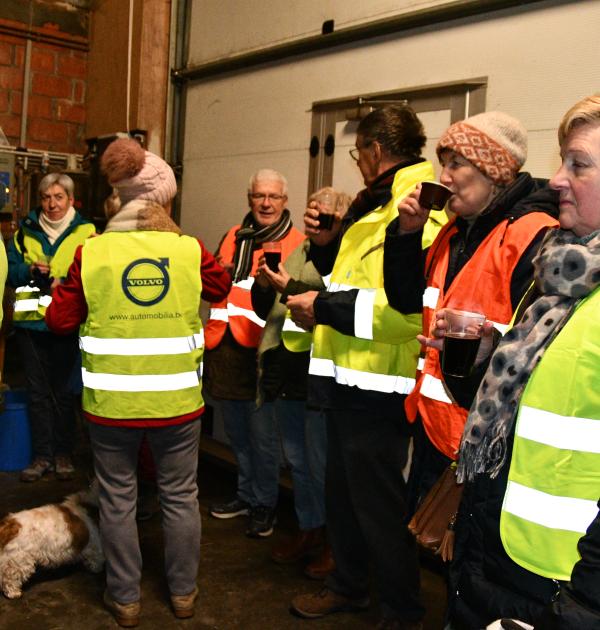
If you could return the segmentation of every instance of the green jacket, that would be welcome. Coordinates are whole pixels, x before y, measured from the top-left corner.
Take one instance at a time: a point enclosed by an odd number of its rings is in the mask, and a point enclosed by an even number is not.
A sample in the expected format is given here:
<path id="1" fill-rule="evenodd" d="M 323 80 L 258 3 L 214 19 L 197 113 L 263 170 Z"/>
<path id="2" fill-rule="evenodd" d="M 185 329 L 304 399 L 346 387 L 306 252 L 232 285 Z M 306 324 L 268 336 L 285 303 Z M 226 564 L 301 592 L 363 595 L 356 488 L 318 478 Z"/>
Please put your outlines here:
<path id="1" fill-rule="evenodd" d="M 40 255 L 51 257 L 51 277 L 62 278 L 66 276 L 77 246 L 83 243 L 95 230 L 93 224 L 77 213 L 69 226 L 52 245 L 39 223 L 40 208 L 31 211 L 23 221 L 8 244 L 7 252 L 8 262 L 8 283 L 20 292 L 20 298 L 36 299 L 41 294 L 30 270 L 30 265 L 40 259 Z M 36 312 L 32 311 L 29 316 L 20 318 L 17 314 L 14 318 L 14 325 L 44 331 L 48 331 L 43 318 L 45 308 L 50 300 L 50 296 L 44 296 L 44 302 Z M 24 291 L 29 287 L 34 290 L 26 295 Z"/>

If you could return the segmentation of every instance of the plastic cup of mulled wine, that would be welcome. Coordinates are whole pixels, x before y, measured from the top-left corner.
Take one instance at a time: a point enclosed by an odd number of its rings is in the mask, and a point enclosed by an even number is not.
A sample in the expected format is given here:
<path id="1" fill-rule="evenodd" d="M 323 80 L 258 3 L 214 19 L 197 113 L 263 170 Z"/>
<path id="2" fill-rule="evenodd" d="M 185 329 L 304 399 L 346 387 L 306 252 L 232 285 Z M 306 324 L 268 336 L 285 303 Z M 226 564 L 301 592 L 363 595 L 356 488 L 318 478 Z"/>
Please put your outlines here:
<path id="1" fill-rule="evenodd" d="M 281 261 L 281 241 L 274 241 L 270 242 L 263 242 L 262 247 L 267 265 L 272 272 L 279 273 L 279 264 Z"/>
<path id="2" fill-rule="evenodd" d="M 442 370 L 445 375 L 464 378 L 471 374 L 481 341 L 482 332 L 486 317 L 480 313 L 448 308 L 445 311 L 446 330 L 444 338 L 441 360 Z"/>
<path id="3" fill-rule="evenodd" d="M 330 192 L 321 192 L 315 199 L 319 213 L 319 229 L 331 230 L 333 227 L 335 216 L 335 195 Z"/>
<path id="4" fill-rule="evenodd" d="M 421 183 L 421 189 L 419 199 L 419 204 L 423 207 L 435 211 L 442 211 L 451 195 L 453 194 L 449 188 L 439 182 L 429 181 L 425 181 Z"/>

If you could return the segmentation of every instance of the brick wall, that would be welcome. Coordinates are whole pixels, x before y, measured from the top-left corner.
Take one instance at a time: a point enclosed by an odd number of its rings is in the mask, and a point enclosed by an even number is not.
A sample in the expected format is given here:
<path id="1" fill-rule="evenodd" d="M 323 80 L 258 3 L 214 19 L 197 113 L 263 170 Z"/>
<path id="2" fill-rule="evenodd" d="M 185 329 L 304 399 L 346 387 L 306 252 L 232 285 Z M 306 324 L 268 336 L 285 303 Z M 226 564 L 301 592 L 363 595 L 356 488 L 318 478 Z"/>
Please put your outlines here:
<path id="1" fill-rule="evenodd" d="M 26 148 L 72 153 L 81 153 L 85 151 L 86 96 L 87 78 L 87 52 L 47 43 L 33 41 L 32 45 L 27 123 Z M 10 144 L 19 146 L 23 102 L 25 53 L 26 42 L 25 38 L 0 33 L 0 124 Z"/>

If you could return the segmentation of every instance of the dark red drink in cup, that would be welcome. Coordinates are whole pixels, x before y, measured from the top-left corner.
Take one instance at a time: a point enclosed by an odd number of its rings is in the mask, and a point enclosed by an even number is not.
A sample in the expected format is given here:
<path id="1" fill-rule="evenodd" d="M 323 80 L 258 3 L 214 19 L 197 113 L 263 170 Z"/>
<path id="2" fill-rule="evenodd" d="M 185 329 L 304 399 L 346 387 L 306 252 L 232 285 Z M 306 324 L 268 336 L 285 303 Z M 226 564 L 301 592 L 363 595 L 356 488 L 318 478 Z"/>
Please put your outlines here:
<path id="1" fill-rule="evenodd" d="M 331 230 L 333 228 L 335 216 L 335 194 L 326 191 L 319 194 L 316 198 L 317 206 L 319 211 L 319 215 L 318 219 L 319 223 L 319 229 Z"/>
<path id="2" fill-rule="evenodd" d="M 446 330 L 441 358 L 442 371 L 446 375 L 457 377 L 466 377 L 471 375 L 481 340 L 482 329 L 486 318 L 483 314 L 449 308 L 445 310 Z"/>
<path id="3" fill-rule="evenodd" d="M 279 264 L 281 261 L 281 243 L 278 241 L 271 242 L 266 242 L 262 244 L 262 246 L 265 258 L 265 261 L 270 270 L 276 273 L 280 272 L 279 271 Z"/>

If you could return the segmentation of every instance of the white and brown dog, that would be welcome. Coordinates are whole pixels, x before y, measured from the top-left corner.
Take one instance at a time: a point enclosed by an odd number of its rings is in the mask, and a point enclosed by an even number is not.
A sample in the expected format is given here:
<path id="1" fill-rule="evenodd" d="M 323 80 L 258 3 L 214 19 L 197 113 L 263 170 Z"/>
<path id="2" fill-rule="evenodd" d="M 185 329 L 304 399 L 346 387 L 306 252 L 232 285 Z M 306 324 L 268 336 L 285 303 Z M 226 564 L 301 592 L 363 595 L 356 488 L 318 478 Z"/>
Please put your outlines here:
<path id="1" fill-rule="evenodd" d="M 81 561 L 87 569 L 95 573 L 103 570 L 104 560 L 98 529 L 88 510 L 97 506 L 97 490 L 93 488 L 88 490 L 69 495 L 62 503 L 43 506 L 10 514 L 0 521 L 0 588 L 6 597 L 11 599 L 21 597 L 23 584 L 32 576 L 37 567 L 54 568 Z"/>

